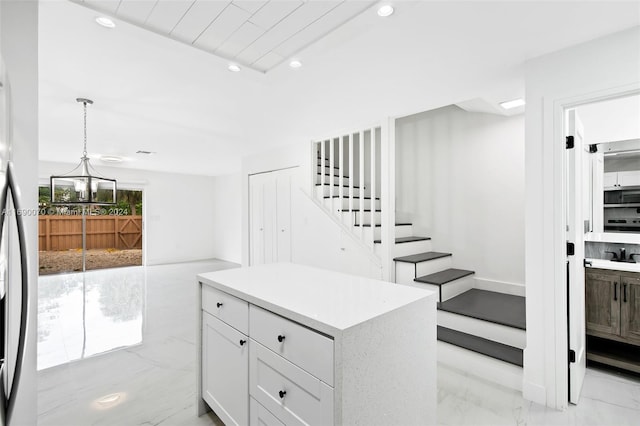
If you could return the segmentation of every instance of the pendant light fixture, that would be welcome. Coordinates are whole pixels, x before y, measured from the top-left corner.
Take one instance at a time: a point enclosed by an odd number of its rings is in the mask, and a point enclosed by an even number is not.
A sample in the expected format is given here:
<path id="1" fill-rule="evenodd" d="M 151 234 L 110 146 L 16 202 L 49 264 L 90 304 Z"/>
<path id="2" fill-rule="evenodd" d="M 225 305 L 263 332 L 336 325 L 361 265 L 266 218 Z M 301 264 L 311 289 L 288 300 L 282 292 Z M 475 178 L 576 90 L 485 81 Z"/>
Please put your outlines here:
<path id="1" fill-rule="evenodd" d="M 103 177 L 99 175 L 91 165 L 87 156 L 87 104 L 93 104 L 93 101 L 85 98 L 77 98 L 76 101 L 83 104 L 84 112 L 84 138 L 83 155 L 77 167 L 65 175 L 55 176 L 51 176 L 50 181 L 51 199 L 51 203 L 55 205 L 85 205 L 89 204 L 98 205 L 111 205 L 116 203 L 116 180 Z"/>

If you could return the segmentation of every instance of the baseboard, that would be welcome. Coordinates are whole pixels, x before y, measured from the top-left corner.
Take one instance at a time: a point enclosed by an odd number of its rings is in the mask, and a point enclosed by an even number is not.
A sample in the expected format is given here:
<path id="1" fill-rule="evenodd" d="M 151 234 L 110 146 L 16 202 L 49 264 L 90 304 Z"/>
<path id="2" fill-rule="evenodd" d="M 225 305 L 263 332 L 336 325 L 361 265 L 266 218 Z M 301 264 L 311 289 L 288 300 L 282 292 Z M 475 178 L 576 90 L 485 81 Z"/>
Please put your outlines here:
<path id="1" fill-rule="evenodd" d="M 161 259 L 157 259 L 147 260 L 146 266 L 156 266 L 161 265 L 176 264 L 196 262 L 219 261 L 225 261 L 222 259 L 213 258 L 209 257 L 210 258 L 195 258 Z M 237 263 L 235 262 L 229 262 L 232 263 Z"/>
<path id="2" fill-rule="evenodd" d="M 534 402 L 543 406 L 547 406 L 546 395 L 546 388 L 536 383 L 531 382 L 523 379 L 523 398 L 530 401 Z M 526 363 L 526 357 L 525 360 Z"/>
<path id="3" fill-rule="evenodd" d="M 525 286 L 522 284 L 511 283 L 487 279 L 475 277 L 475 288 L 483 290 L 491 291 L 518 296 L 525 297 Z"/>

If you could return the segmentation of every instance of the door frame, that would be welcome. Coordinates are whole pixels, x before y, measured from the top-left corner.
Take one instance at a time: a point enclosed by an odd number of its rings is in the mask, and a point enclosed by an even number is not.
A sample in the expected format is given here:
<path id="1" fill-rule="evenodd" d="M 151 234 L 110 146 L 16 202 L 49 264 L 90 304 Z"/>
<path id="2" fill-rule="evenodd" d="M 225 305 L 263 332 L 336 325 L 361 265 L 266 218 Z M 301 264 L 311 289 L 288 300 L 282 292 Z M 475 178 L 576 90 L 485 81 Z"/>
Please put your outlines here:
<path id="1" fill-rule="evenodd" d="M 566 245 L 567 239 L 567 200 L 565 188 L 566 164 L 567 151 L 565 147 L 566 123 L 565 117 L 567 111 L 586 104 L 634 95 L 640 95 L 640 84 L 633 84 L 626 86 L 613 88 L 557 100 L 550 102 L 553 112 L 553 148 L 554 152 L 553 175 L 554 187 L 558 189 L 553 192 L 553 204 L 562 208 L 553 208 L 553 221 L 552 246 L 554 255 L 553 264 L 554 287 L 552 296 L 554 300 L 553 313 L 554 331 L 550 349 L 547 355 L 551 358 L 555 375 L 555 407 L 567 407 L 569 398 L 568 337 L 568 303 L 566 287 L 567 255 Z M 582 310 L 586 309 L 583 302 Z"/>

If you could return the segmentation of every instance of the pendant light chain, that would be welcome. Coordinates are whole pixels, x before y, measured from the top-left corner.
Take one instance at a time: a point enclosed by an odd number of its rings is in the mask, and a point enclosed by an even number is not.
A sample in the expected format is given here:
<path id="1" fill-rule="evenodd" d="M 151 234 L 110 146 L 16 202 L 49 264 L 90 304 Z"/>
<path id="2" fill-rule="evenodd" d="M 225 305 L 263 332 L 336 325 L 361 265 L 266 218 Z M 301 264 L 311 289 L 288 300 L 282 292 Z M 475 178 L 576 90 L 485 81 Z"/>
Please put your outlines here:
<path id="1" fill-rule="evenodd" d="M 83 158 L 87 158 L 87 102 L 85 101 L 83 102 L 84 108 L 84 143 L 83 154 Z"/>

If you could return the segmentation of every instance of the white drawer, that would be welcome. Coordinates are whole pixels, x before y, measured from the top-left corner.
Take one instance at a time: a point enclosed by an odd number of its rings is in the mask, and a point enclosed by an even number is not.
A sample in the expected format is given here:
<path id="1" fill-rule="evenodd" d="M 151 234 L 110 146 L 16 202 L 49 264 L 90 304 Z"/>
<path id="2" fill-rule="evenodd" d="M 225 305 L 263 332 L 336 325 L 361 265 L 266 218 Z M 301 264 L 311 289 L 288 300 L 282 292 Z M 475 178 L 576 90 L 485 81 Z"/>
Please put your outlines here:
<path id="1" fill-rule="evenodd" d="M 253 398 L 250 398 L 250 426 L 286 426 L 265 408 Z"/>
<path id="2" fill-rule="evenodd" d="M 248 321 L 249 313 L 248 302 L 244 301 L 226 293 L 202 283 L 202 309 L 248 336 Z"/>
<path id="3" fill-rule="evenodd" d="M 321 381 L 255 341 L 251 341 L 249 352 L 249 392 L 252 397 L 283 423 L 287 425 L 333 425 L 333 389 Z"/>
<path id="4" fill-rule="evenodd" d="M 250 309 L 250 337 L 318 378 L 331 386 L 334 386 L 334 344 L 333 340 L 321 334 L 296 323 L 265 310 L 251 304 Z"/>

